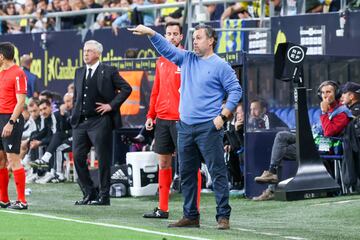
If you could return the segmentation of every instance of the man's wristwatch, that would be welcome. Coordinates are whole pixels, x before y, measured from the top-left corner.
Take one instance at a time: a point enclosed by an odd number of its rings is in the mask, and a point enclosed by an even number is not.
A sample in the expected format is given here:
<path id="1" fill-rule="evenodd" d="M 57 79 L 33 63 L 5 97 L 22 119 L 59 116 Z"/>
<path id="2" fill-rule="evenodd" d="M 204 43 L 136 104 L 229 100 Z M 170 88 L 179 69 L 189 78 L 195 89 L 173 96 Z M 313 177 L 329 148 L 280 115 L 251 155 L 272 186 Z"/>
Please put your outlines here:
<path id="1" fill-rule="evenodd" d="M 8 121 L 10 125 L 14 125 L 15 123 L 15 121 L 14 121 L 11 119 Z"/>
<path id="2" fill-rule="evenodd" d="M 224 122 L 226 122 L 227 121 L 227 117 L 224 115 L 220 113 L 220 115 L 219 115 Z"/>

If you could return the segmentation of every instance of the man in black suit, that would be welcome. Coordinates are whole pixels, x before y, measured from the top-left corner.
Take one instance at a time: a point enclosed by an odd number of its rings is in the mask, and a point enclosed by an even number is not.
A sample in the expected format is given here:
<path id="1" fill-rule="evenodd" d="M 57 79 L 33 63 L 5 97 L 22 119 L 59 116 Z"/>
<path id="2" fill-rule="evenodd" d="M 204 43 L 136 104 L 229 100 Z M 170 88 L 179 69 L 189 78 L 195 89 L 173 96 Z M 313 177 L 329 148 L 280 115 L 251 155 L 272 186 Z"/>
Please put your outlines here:
<path id="1" fill-rule="evenodd" d="M 130 86 L 119 74 L 116 68 L 99 62 L 103 49 L 102 44 L 94 40 L 85 42 L 83 52 L 84 66 L 76 70 L 74 83 L 75 87 L 74 94 L 74 106 L 72 114 L 71 124 L 73 128 L 73 153 L 76 170 L 79 178 L 79 183 L 84 195 L 83 199 L 75 202 L 75 205 L 110 205 L 109 193 L 110 183 L 110 168 L 112 156 L 111 152 L 112 144 L 112 130 L 121 126 L 121 119 L 119 110 L 120 106 L 127 98 L 130 94 L 132 90 Z M 99 163 L 99 189 L 95 188 L 91 179 L 87 163 L 87 154 L 89 153 L 91 146 L 95 146 L 95 150 Z"/>

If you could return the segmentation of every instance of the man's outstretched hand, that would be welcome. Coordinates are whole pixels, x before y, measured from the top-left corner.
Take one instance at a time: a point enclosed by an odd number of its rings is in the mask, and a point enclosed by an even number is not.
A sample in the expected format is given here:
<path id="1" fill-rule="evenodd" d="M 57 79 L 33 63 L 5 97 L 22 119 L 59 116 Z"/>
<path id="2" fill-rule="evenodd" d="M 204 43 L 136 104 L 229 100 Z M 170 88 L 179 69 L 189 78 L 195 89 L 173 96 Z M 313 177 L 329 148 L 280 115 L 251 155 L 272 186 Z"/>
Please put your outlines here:
<path id="1" fill-rule="evenodd" d="M 130 31 L 135 35 L 146 35 L 151 37 L 155 35 L 156 33 L 155 31 L 150 28 L 143 25 L 138 25 L 137 27 L 133 28 L 128 28 L 129 32 Z"/>

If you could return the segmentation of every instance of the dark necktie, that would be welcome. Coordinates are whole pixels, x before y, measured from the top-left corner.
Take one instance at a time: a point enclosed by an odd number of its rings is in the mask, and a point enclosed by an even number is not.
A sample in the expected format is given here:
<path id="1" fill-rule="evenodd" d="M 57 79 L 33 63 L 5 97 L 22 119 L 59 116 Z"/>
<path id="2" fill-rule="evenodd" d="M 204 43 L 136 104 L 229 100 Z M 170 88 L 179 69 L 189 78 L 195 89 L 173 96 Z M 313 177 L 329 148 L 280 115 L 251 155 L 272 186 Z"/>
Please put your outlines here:
<path id="1" fill-rule="evenodd" d="M 90 67 L 88 70 L 88 74 L 86 80 L 86 81 L 88 84 L 91 78 L 92 73 L 92 69 Z"/>

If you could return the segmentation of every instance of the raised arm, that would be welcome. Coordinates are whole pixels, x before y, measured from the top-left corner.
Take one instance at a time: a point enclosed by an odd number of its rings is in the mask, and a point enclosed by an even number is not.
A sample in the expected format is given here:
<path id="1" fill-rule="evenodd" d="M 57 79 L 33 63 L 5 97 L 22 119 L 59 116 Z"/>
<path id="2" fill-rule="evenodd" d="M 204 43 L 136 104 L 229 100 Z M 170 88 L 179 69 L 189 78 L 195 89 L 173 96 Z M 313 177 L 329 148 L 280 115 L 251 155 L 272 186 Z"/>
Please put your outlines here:
<path id="1" fill-rule="evenodd" d="M 155 31 L 150 28 L 143 25 L 138 25 L 137 27 L 133 28 L 128 28 L 129 31 L 133 32 L 134 35 L 145 35 L 149 37 L 149 39 L 158 52 L 163 56 L 174 63 L 179 66 L 181 65 L 185 56 L 186 52 L 185 50 L 182 50 L 176 47 L 165 39 L 165 38 Z"/>

